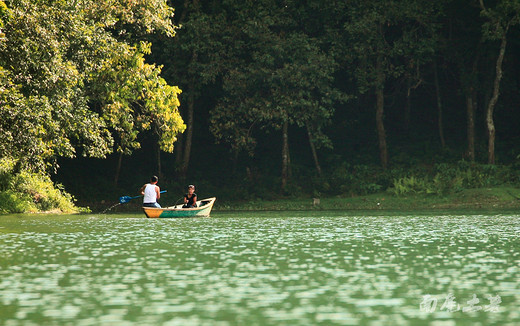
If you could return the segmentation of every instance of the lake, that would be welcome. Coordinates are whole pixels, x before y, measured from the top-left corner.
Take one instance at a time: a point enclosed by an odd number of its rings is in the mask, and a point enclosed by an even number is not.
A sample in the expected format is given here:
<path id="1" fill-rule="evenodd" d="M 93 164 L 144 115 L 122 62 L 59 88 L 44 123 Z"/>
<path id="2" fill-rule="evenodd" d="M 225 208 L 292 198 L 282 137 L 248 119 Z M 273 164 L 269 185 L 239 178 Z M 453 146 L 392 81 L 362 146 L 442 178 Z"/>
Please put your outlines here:
<path id="1" fill-rule="evenodd" d="M 56 216 L 46 215 L 0 216 L 0 325 L 9 325 L 369 325 L 520 325 L 520 214 L 467 214 L 429 213 L 311 211 L 307 212 L 215 212 L 211 218 L 185 219 L 147 219 L 142 215 L 88 215 Z"/>

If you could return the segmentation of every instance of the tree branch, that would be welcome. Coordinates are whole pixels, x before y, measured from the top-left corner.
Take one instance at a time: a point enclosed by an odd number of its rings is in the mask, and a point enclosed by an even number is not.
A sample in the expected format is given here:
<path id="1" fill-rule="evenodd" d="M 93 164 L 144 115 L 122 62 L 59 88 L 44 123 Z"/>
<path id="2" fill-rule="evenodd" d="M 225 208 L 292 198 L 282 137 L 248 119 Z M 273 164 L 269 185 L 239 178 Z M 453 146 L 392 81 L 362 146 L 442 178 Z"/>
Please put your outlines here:
<path id="1" fill-rule="evenodd" d="M 483 0 L 479 0 L 479 3 L 482 10 L 484 11 L 488 10 L 485 8 L 484 2 Z"/>

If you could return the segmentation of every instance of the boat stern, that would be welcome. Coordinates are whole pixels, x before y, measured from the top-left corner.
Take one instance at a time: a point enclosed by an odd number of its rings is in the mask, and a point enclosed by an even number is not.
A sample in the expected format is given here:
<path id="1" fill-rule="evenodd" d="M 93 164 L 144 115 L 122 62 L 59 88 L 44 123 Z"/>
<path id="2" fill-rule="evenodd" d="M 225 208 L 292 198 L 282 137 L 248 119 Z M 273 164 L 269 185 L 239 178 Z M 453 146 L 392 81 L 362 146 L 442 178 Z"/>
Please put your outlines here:
<path id="1" fill-rule="evenodd" d="M 159 208 L 143 207 L 143 210 L 145 214 L 148 218 L 159 218 L 161 214 L 163 211 L 163 209 Z"/>

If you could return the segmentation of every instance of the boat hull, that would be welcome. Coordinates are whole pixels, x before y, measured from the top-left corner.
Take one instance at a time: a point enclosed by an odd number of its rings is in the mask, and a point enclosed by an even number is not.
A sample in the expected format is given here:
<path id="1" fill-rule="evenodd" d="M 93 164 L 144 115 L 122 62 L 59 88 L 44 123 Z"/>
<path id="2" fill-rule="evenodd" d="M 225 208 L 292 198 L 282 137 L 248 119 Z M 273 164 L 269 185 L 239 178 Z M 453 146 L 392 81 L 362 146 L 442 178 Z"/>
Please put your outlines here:
<path id="1" fill-rule="evenodd" d="M 195 217 L 206 217 L 210 216 L 211 211 L 216 198 L 215 197 L 211 198 L 205 199 L 196 202 L 198 207 L 194 208 L 182 208 L 182 205 L 172 206 L 173 207 L 159 208 L 143 207 L 145 215 L 149 218 L 172 218 Z"/>

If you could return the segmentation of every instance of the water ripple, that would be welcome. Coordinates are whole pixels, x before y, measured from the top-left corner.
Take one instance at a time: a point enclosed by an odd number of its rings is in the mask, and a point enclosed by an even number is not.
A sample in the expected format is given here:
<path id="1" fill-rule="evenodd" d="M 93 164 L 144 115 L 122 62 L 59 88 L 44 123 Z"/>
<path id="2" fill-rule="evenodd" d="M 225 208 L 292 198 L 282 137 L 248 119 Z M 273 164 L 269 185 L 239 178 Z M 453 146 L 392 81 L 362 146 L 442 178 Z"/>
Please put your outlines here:
<path id="1" fill-rule="evenodd" d="M 322 215 L 299 213 L 221 214 L 214 218 L 157 220 L 103 216 L 3 217 L 0 221 L 0 324 L 11 325 L 39 324 L 54 325 L 128 325 L 145 324 L 170 325 L 287 324 L 324 324 L 353 325 L 372 323 L 379 324 L 417 325 L 442 323 L 477 322 L 484 324 L 519 324 L 520 281 L 518 277 L 520 262 L 519 250 L 520 217 L 516 215 L 428 216 L 349 216 L 322 211 Z M 455 296 L 458 304 L 465 306 L 475 293 L 483 307 L 489 303 L 488 296 L 501 296 L 499 312 L 469 312 L 440 310 L 449 293 Z M 438 299 L 438 305 L 433 313 L 420 311 L 420 302 L 428 293 Z"/>

